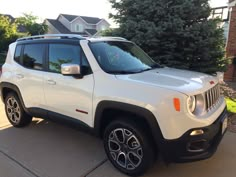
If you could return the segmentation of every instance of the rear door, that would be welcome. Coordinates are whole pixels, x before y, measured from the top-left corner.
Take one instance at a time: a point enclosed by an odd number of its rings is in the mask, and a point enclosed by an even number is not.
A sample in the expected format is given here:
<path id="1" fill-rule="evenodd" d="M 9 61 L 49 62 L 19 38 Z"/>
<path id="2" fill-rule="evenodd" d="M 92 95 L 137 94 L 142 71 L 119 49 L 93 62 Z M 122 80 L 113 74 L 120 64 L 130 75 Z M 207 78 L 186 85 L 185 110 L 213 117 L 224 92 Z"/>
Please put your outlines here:
<path id="1" fill-rule="evenodd" d="M 58 114 L 74 118 L 79 120 L 89 125 L 92 125 L 92 103 L 94 83 L 94 78 L 88 62 L 79 44 L 69 43 L 50 43 L 47 48 L 48 50 L 47 60 L 48 62 L 48 71 L 44 75 L 44 89 L 45 93 L 46 105 L 47 109 L 51 111 L 48 114 L 52 116 Z M 81 66 L 87 66 L 87 71 L 83 78 L 79 79 L 72 76 L 65 76 L 61 74 L 61 64 L 65 63 L 79 64 Z"/>

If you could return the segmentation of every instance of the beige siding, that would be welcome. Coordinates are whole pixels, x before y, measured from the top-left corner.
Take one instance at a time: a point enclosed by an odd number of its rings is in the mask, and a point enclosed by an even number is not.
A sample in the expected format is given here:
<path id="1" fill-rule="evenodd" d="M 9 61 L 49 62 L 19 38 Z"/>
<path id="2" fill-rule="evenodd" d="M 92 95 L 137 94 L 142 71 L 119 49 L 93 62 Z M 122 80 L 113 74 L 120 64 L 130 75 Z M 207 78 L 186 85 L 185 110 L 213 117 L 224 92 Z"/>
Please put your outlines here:
<path id="1" fill-rule="evenodd" d="M 66 18 L 61 15 L 60 16 L 58 20 L 59 21 L 68 29 L 71 31 L 71 24 Z"/>
<path id="2" fill-rule="evenodd" d="M 104 30 L 109 28 L 110 25 L 104 20 L 103 20 L 99 23 L 98 24 L 96 30 L 97 28 L 97 32 L 98 31 Z M 104 29 L 103 30 L 103 28 L 104 28 Z"/>
<path id="3" fill-rule="evenodd" d="M 78 18 L 72 22 L 71 27 L 72 25 L 72 30 L 70 31 L 74 32 L 78 32 L 76 30 L 76 25 L 78 24 L 83 25 L 84 30 L 85 29 L 88 29 L 86 23 L 80 18 Z"/>

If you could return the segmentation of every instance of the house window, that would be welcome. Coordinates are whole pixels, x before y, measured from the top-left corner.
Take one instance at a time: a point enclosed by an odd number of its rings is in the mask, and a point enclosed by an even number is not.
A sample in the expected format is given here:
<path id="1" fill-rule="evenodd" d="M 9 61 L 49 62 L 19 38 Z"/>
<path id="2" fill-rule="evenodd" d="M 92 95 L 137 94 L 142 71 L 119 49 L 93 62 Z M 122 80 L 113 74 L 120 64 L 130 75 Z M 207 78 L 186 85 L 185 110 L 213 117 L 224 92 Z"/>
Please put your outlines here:
<path id="1" fill-rule="evenodd" d="M 75 31 L 78 32 L 83 32 L 84 30 L 84 26 L 80 24 L 76 24 L 75 27 Z"/>

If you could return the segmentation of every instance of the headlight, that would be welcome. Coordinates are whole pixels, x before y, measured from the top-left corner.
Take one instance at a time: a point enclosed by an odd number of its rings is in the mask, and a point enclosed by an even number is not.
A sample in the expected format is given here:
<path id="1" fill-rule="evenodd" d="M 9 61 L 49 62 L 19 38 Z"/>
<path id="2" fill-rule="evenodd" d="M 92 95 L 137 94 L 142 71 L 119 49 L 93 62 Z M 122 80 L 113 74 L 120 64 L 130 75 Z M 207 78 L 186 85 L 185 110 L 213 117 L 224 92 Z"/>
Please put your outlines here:
<path id="1" fill-rule="evenodd" d="M 194 113 L 196 115 L 202 115 L 203 114 L 205 110 L 205 106 L 204 97 L 202 94 L 197 95 L 195 96 L 196 102 L 196 107 Z"/>
<path id="2" fill-rule="evenodd" d="M 205 109 L 205 107 L 204 98 L 202 94 L 198 94 L 200 95 L 190 96 L 187 98 L 187 105 L 188 111 L 197 116 L 202 115 L 204 113 Z"/>
<path id="3" fill-rule="evenodd" d="M 190 112 L 193 113 L 196 107 L 196 101 L 195 96 L 189 96 L 187 100 L 187 107 Z"/>

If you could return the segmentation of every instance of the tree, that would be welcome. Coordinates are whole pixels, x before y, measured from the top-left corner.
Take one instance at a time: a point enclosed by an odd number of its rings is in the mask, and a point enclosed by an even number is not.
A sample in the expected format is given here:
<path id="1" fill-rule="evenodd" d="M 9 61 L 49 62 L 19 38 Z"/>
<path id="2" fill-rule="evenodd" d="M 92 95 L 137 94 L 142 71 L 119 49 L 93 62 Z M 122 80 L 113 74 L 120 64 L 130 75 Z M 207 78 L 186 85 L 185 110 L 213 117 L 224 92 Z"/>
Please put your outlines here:
<path id="1" fill-rule="evenodd" d="M 25 26 L 25 28 L 29 35 L 34 35 L 45 34 L 47 32 L 48 28 L 46 24 L 42 23 L 43 24 L 37 23 L 38 17 L 31 14 L 23 13 L 23 16 L 18 18 L 16 22 L 17 22 L 18 25 L 22 25 L 24 28 Z"/>
<path id="2" fill-rule="evenodd" d="M 0 53 L 7 51 L 8 47 L 9 44 L 14 41 L 18 38 L 17 31 L 17 25 L 13 22 L 11 22 L 9 18 L 4 16 L 1 16 L 0 14 Z"/>
<path id="3" fill-rule="evenodd" d="M 168 66 L 193 70 L 208 73 L 212 73 L 225 70 L 227 62 L 224 49 L 225 45 L 225 41 L 223 33 L 223 29 L 219 27 L 219 19 L 209 19 L 211 11 L 208 0 L 126 0 L 110 0 L 111 6 L 115 9 L 116 13 L 110 15 L 120 26 L 118 30 L 119 35 L 135 42 L 139 45 L 156 61 Z"/>

